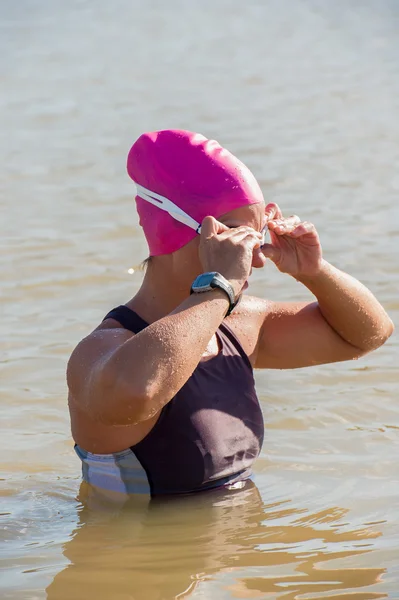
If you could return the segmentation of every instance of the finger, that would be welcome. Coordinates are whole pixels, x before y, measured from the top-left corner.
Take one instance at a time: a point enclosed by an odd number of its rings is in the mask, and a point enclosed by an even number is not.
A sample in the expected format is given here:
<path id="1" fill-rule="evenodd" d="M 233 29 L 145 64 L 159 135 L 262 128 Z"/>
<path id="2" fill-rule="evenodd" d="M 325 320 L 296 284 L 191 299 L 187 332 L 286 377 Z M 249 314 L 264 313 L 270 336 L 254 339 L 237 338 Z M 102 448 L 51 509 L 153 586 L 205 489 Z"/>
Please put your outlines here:
<path id="1" fill-rule="evenodd" d="M 266 222 L 270 220 L 277 219 L 281 219 L 282 217 L 282 213 L 280 208 L 277 204 L 273 203 L 269 203 L 265 208 L 265 212 Z"/>
<path id="2" fill-rule="evenodd" d="M 290 234 L 291 237 L 296 238 L 300 237 L 304 235 L 313 234 L 317 234 L 315 226 L 311 223 L 306 221 L 305 222 L 301 222 L 298 226 L 296 226 Z"/>
<path id="3" fill-rule="evenodd" d="M 267 243 L 262 246 L 261 249 L 262 252 L 265 257 L 270 259 L 275 263 L 279 263 L 279 262 L 281 258 L 281 249 L 277 248 L 277 247 L 272 245 L 272 244 Z"/>
<path id="4" fill-rule="evenodd" d="M 247 235 L 256 235 L 260 240 L 262 237 L 264 235 L 251 227 L 245 226 L 240 226 L 233 228 L 229 229 L 229 233 L 224 233 L 224 237 L 238 238 L 242 238 L 246 236 Z"/>
<path id="5" fill-rule="evenodd" d="M 255 235 L 248 235 L 245 239 L 245 243 L 246 243 L 251 246 L 253 250 L 257 248 L 261 248 L 262 240 L 263 236 L 258 232 L 255 232 Z"/>
<path id="6" fill-rule="evenodd" d="M 213 236 L 224 232 L 230 230 L 227 226 L 218 221 L 212 216 L 206 216 L 202 222 L 201 227 L 201 236 L 203 236 L 207 239 Z"/>
<path id="7" fill-rule="evenodd" d="M 239 227 L 229 228 L 225 231 L 221 233 L 219 237 L 223 240 L 228 239 L 234 240 L 236 242 L 243 240 L 245 236 L 250 235 L 256 235 L 260 239 L 262 238 L 262 234 L 251 227 L 247 226 L 237 226 Z"/>
<path id="8" fill-rule="evenodd" d="M 295 215 L 292 216 L 285 219 L 279 219 L 269 222 L 269 229 L 277 234 L 282 235 L 288 234 L 294 230 L 301 222 L 299 217 Z"/>
<path id="9" fill-rule="evenodd" d="M 294 226 L 298 225 L 301 221 L 300 217 L 296 215 L 292 215 L 289 217 L 270 220 L 268 223 L 269 228 L 274 228 L 280 226 L 290 226 L 294 225 Z"/>
<path id="10" fill-rule="evenodd" d="M 241 243 L 245 240 L 253 239 L 256 246 L 257 245 L 260 247 L 263 237 L 261 233 L 254 230 L 250 228 L 244 228 L 239 231 L 235 230 L 229 235 L 224 234 L 225 237 L 227 237 L 237 244 Z"/>

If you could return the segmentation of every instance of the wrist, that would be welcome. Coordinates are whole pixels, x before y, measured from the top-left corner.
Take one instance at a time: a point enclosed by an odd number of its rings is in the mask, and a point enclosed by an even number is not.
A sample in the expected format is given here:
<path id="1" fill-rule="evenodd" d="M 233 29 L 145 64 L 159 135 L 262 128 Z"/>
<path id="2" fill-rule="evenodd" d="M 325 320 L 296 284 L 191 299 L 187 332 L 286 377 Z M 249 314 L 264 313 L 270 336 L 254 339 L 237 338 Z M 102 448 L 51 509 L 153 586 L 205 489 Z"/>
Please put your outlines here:
<path id="1" fill-rule="evenodd" d="M 212 271 L 203 273 L 197 276 L 195 280 L 193 281 L 190 292 L 192 294 L 202 294 L 207 293 L 216 289 L 223 293 L 228 301 L 229 305 L 226 315 L 227 316 L 231 313 L 237 303 L 235 291 L 229 280 L 219 273 L 220 272 Z"/>
<path id="2" fill-rule="evenodd" d="M 223 320 L 229 309 L 230 304 L 227 295 L 221 289 L 215 288 L 202 293 L 194 293 L 189 296 L 189 302 L 191 306 L 206 305 L 206 311 L 208 315 L 210 310 L 211 311 L 219 314 Z"/>
<path id="3" fill-rule="evenodd" d="M 320 281 L 325 277 L 330 275 L 332 266 L 323 258 L 322 258 L 317 268 L 316 268 L 310 273 L 295 275 L 294 278 L 299 282 L 303 284 L 308 287 L 308 286 Z"/>

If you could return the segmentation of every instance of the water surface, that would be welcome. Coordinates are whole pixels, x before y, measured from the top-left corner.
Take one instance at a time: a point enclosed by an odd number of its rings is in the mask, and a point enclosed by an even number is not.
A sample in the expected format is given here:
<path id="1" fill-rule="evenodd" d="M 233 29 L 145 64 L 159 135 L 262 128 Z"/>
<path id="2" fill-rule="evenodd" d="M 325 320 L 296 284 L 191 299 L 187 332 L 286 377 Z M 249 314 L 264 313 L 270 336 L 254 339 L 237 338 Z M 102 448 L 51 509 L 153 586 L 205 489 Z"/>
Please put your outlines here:
<path id="1" fill-rule="evenodd" d="M 258 177 L 266 198 L 278 202 L 287 215 L 295 213 L 317 224 L 327 259 L 368 284 L 398 323 L 399 301 L 399 219 L 397 206 L 399 186 L 399 4 L 394 0 L 311 0 L 185 1 L 22 0 L 0 4 L 1 137 L 0 145 L 2 226 L 1 245 L 1 393 L 3 491 L 2 598 L 152 600 L 175 598 L 251 598 L 293 600 L 399 598 L 398 344 L 395 335 L 383 348 L 359 361 L 296 371 L 256 373 L 256 381 L 267 425 L 263 451 L 255 469 L 255 487 L 235 494 L 211 494 L 185 502 L 161 504 L 133 500 L 124 506 L 97 496 L 80 484 L 80 469 L 70 438 L 64 373 L 67 358 L 78 340 L 89 332 L 110 308 L 127 300 L 140 285 L 141 273 L 129 274 L 147 255 L 135 214 L 132 188 L 124 170 L 128 147 L 142 131 L 172 127 L 196 130 L 215 138 L 243 159 Z M 270 265 L 254 274 L 250 292 L 274 299 L 307 299 L 306 290 Z"/>

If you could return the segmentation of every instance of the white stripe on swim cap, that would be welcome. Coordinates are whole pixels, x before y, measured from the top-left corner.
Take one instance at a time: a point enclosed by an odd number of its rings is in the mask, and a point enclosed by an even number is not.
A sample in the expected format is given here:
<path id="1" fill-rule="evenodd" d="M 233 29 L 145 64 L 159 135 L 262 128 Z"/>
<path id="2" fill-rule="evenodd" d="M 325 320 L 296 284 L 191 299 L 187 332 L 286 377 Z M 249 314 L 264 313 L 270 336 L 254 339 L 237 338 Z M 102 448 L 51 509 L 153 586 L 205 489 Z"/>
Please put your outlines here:
<path id="1" fill-rule="evenodd" d="M 201 225 L 175 204 L 167 198 L 149 190 L 135 182 L 137 190 L 137 195 L 144 200 L 167 212 L 176 220 L 195 230 L 199 235 L 201 231 Z"/>

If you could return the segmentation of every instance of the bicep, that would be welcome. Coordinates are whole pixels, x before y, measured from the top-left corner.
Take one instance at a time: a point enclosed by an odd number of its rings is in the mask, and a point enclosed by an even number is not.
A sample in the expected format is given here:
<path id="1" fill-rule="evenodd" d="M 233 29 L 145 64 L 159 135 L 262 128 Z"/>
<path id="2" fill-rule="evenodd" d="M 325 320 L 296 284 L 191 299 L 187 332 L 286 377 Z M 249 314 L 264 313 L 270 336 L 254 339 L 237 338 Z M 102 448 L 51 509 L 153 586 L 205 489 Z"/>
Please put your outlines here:
<path id="1" fill-rule="evenodd" d="M 120 346 L 134 335 L 130 332 L 123 329 L 109 329 L 105 330 L 97 330 L 80 342 L 70 357 L 67 367 L 67 382 L 71 400 L 83 410 L 95 418 L 102 412 L 102 405 L 107 399 L 110 389 L 107 373 L 107 365 L 114 354 Z"/>
<path id="2" fill-rule="evenodd" d="M 298 368 L 359 358 L 364 352 L 345 341 L 329 324 L 323 316 L 317 303 L 270 303 L 260 332 L 259 343 L 255 368 L 270 368 L 281 369 Z"/>

